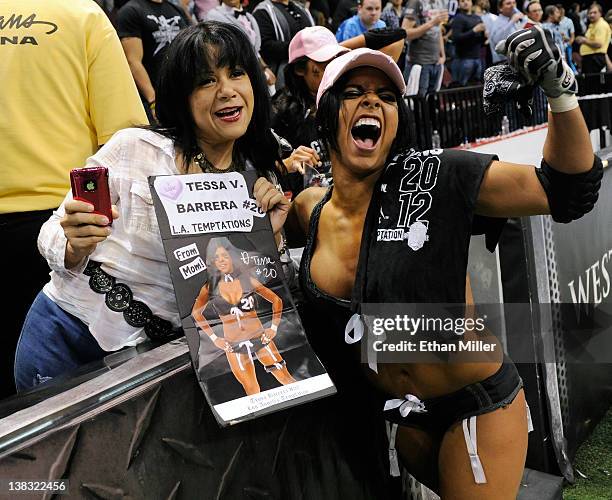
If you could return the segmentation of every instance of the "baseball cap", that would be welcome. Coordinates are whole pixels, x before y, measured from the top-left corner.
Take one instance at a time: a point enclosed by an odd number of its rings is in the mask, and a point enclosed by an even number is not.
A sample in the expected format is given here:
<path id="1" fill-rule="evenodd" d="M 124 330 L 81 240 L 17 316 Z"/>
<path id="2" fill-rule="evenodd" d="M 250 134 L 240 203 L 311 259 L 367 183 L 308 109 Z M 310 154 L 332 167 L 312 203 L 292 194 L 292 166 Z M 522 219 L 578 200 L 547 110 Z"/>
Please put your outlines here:
<path id="1" fill-rule="evenodd" d="M 325 62 L 330 60 L 339 55 L 349 51 L 351 49 L 339 45 L 333 33 L 325 27 L 319 26 L 305 28 L 299 31 L 292 39 L 289 46 L 289 57 L 288 62 L 291 63 L 301 57 L 305 56 L 317 62 Z"/>
<path id="2" fill-rule="evenodd" d="M 373 67 L 380 70 L 388 76 L 391 81 L 398 89 L 401 95 L 405 94 L 406 87 L 402 73 L 393 59 L 389 56 L 379 51 L 366 48 L 360 48 L 353 50 L 334 59 L 327 65 L 318 90 L 316 100 L 317 107 L 322 95 L 337 82 L 340 77 L 347 72 L 353 69 L 361 67 Z"/>

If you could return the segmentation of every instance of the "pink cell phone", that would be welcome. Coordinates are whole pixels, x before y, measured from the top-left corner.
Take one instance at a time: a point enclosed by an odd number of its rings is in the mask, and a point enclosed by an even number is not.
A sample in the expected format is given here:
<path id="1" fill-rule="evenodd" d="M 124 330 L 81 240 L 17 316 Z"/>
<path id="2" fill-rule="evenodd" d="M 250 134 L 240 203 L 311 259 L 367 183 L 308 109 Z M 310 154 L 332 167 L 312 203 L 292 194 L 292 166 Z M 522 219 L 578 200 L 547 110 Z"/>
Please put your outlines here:
<path id="1" fill-rule="evenodd" d="M 71 170 L 70 175 L 73 198 L 76 200 L 87 202 L 94 206 L 94 213 L 106 216 L 110 222 L 109 225 L 113 223 L 110 194 L 108 180 L 108 169 L 105 167 L 86 167 Z"/>

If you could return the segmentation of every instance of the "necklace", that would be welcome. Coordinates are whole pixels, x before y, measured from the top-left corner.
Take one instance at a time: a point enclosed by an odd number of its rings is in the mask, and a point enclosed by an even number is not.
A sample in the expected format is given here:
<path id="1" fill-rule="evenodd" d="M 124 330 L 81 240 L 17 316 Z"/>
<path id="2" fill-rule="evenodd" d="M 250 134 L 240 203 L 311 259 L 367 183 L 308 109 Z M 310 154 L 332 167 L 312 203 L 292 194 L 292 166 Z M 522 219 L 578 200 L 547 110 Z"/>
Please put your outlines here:
<path id="1" fill-rule="evenodd" d="M 202 150 L 196 155 L 194 156 L 194 160 L 200 168 L 204 173 L 224 173 L 233 172 L 238 170 L 237 166 L 234 160 L 234 155 L 232 155 L 232 161 L 227 169 L 220 169 L 214 166 L 206 157 Z"/>

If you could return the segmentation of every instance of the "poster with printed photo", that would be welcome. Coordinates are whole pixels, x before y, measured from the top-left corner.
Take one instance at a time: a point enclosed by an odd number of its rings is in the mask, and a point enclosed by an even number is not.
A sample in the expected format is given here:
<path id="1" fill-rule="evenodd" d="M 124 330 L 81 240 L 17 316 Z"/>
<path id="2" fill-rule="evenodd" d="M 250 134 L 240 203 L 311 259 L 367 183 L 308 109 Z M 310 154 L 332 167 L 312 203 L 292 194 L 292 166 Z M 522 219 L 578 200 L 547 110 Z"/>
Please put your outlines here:
<path id="1" fill-rule="evenodd" d="M 149 182 L 181 318 L 197 379 L 219 423 L 225 426 L 335 393 L 335 387 L 308 343 L 289 290 L 284 280 L 284 273 L 268 217 L 260 211 L 251 195 L 256 176 L 254 172 L 221 174 L 200 174 L 150 177 Z"/>

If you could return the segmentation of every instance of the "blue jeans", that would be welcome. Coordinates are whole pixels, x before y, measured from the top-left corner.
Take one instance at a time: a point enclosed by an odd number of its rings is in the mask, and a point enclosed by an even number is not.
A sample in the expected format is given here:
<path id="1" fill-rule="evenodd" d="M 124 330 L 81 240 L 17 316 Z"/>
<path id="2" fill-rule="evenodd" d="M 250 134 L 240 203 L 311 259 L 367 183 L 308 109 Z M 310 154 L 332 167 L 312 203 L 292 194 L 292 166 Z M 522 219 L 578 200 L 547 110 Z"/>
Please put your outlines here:
<path id="1" fill-rule="evenodd" d="M 573 62 L 573 51 L 572 46 L 569 45 L 565 47 L 566 55 L 566 61 L 570 68 L 574 73 L 575 74 L 577 74 L 577 70 Z"/>
<path id="2" fill-rule="evenodd" d="M 16 351 L 14 371 L 16 386 L 19 393 L 30 389 L 57 376 L 72 371 L 81 366 L 94 361 L 103 359 L 108 353 L 102 350 L 83 322 L 62 309 L 50 299 L 41 291 L 34 301 L 26 317 L 21 333 Z"/>
<path id="3" fill-rule="evenodd" d="M 419 89 L 418 94 L 421 98 L 430 93 L 434 93 L 436 90 L 436 86 L 442 66 L 438 64 L 423 64 L 422 67 L 419 82 Z M 407 81 L 411 70 L 414 65 L 413 63 L 407 63 L 404 74 L 405 81 Z"/>
<path id="4" fill-rule="evenodd" d="M 469 80 L 473 80 L 482 81 L 482 64 L 479 58 L 470 59 L 472 58 L 467 58 L 458 60 L 457 69 L 458 74 L 457 79 L 461 86 L 465 86 Z"/>

